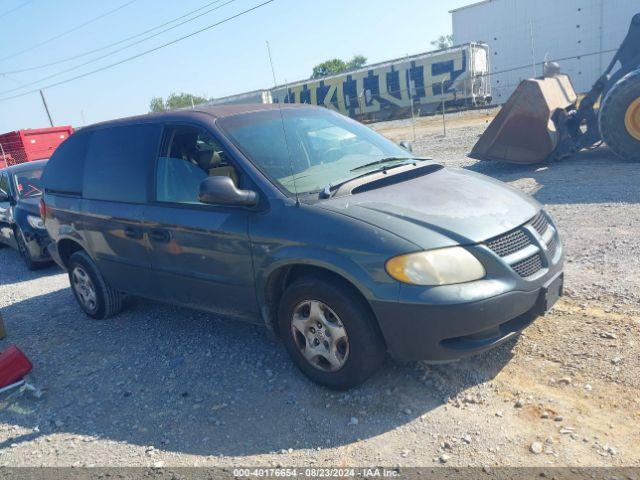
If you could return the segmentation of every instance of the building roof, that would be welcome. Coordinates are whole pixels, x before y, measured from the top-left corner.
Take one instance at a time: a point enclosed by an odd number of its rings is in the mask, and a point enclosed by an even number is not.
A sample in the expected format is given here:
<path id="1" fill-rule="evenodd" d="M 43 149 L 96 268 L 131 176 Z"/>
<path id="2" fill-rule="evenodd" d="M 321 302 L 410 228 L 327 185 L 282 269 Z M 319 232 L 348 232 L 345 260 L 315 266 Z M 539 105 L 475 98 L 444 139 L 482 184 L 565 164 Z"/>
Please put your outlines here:
<path id="1" fill-rule="evenodd" d="M 450 10 L 449 13 L 454 13 L 463 10 L 467 9 L 495 1 L 496 0 L 484 0 L 476 2 L 475 2 L 465 6 Z"/>

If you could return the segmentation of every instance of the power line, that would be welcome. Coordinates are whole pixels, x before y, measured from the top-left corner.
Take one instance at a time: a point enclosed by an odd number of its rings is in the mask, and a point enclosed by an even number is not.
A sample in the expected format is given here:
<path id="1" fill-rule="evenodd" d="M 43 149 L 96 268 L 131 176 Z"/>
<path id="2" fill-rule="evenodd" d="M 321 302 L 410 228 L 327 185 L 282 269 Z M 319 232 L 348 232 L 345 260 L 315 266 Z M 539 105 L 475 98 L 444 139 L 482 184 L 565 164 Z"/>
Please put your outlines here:
<path id="1" fill-rule="evenodd" d="M 27 52 L 31 51 L 47 44 L 69 34 L 74 32 L 87 26 L 128 6 L 137 1 L 138 0 L 129 0 L 129 1 L 112 10 L 106 12 L 98 16 L 88 20 L 83 23 L 61 33 L 47 39 L 41 42 L 7 56 L 0 58 L 0 61 L 2 61 L 13 58 Z"/>
<path id="2" fill-rule="evenodd" d="M 22 88 L 32 86 L 78 69 L 113 55 L 151 39 L 187 23 L 236 1 L 237 0 L 228 0 L 227 2 L 210 9 L 198 15 L 166 29 L 160 31 L 115 50 L 69 68 L 49 75 L 30 82 L 26 83 L 19 87 L 15 87 L 8 90 L 0 91 L 0 95 L 4 95 L 22 89 Z M 223 0 L 216 0 L 212 3 L 216 3 Z"/>
<path id="3" fill-rule="evenodd" d="M 41 89 L 47 89 L 74 81 L 125 63 L 179 42 L 194 36 L 215 27 L 228 22 L 262 7 L 274 2 L 276 0 L 269 0 L 229 17 L 188 34 L 153 48 L 111 64 L 102 67 L 55 83 L 44 86 L 40 88 L 8 97 L 0 98 L 0 102 L 21 97 L 29 94 L 38 92 Z"/>
<path id="4" fill-rule="evenodd" d="M 0 75 L 5 74 L 14 74 L 27 72 L 40 69 L 67 62 L 116 46 L 139 37 L 189 16 L 202 10 L 216 3 L 218 3 L 222 0 L 214 0 L 202 6 L 187 13 L 139 33 L 109 44 L 78 54 L 51 62 L 34 66 L 2 72 Z"/>
<path id="5" fill-rule="evenodd" d="M 33 0 L 28 0 L 24 2 L 15 7 L 1 13 L 0 14 L 0 18 L 2 18 L 22 8 L 31 3 L 32 3 Z"/>

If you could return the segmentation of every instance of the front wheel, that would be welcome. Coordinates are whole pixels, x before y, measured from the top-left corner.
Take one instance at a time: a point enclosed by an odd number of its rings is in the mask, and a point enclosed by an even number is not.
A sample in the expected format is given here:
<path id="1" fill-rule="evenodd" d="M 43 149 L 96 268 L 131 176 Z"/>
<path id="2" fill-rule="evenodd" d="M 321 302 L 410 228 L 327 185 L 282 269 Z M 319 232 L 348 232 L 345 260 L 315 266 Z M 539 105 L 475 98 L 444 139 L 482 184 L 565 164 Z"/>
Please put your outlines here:
<path id="1" fill-rule="evenodd" d="M 640 161 L 640 69 L 630 73 L 618 81 L 604 98 L 599 114 L 600 128 L 603 139 L 612 151 L 624 159 Z"/>
<path id="2" fill-rule="evenodd" d="M 76 299 L 83 310 L 89 317 L 100 320 L 109 318 L 115 315 L 121 310 L 122 304 L 122 295 L 111 287 L 101 274 L 97 266 L 89 256 L 83 251 L 79 251 L 70 256 L 68 266 L 69 278 L 72 290 Z"/>
<path id="3" fill-rule="evenodd" d="M 290 356 L 298 368 L 313 381 L 334 389 L 348 389 L 361 384 L 380 368 L 386 357 L 386 348 L 374 317 L 364 300 L 348 284 L 317 277 L 304 277 L 291 284 L 285 292 L 280 302 L 278 320 L 280 334 Z"/>

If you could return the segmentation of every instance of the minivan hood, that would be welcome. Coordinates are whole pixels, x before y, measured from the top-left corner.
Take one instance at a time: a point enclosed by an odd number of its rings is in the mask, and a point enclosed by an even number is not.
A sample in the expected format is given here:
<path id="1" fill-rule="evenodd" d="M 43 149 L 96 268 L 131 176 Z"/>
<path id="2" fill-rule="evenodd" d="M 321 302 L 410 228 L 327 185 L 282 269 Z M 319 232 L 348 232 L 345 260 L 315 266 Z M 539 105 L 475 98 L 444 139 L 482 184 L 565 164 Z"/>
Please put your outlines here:
<path id="1" fill-rule="evenodd" d="M 355 218 L 394 233 L 424 249 L 438 248 L 459 244 L 470 244 L 479 243 L 522 225 L 532 218 L 541 207 L 536 201 L 501 182 L 486 176 L 465 170 L 444 168 L 435 172 L 413 179 L 368 191 L 334 198 L 318 202 L 316 206 Z"/>

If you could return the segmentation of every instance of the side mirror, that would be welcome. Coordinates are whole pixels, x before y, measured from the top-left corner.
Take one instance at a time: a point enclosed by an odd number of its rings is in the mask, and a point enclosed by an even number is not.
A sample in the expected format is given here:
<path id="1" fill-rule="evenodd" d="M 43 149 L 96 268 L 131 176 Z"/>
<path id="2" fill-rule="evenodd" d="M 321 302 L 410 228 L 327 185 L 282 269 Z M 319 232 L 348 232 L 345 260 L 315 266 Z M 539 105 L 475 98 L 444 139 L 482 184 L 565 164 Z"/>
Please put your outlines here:
<path id="1" fill-rule="evenodd" d="M 7 202 L 11 199 L 10 198 L 8 193 L 1 189 L 0 190 L 0 202 Z"/>
<path id="2" fill-rule="evenodd" d="M 404 140 L 399 143 L 399 146 L 409 152 L 413 153 L 413 150 L 412 143 L 409 141 Z"/>
<path id="3" fill-rule="evenodd" d="M 256 192 L 247 190 L 241 190 L 236 187 L 232 179 L 226 176 L 216 176 L 207 178 L 200 183 L 199 190 L 199 199 L 202 203 L 220 205 L 245 206 L 253 206 L 257 204 L 258 200 L 258 196 Z"/>

